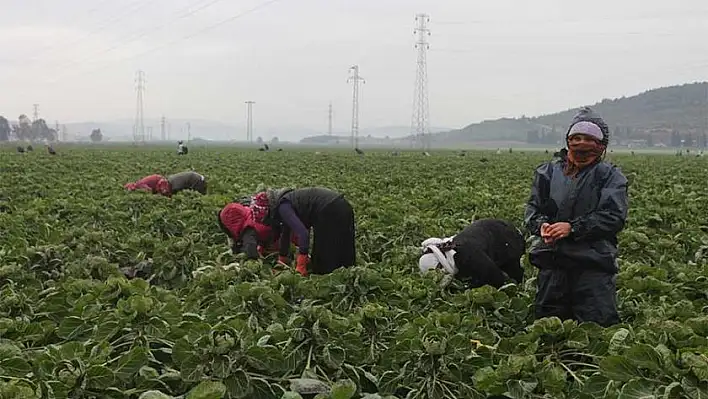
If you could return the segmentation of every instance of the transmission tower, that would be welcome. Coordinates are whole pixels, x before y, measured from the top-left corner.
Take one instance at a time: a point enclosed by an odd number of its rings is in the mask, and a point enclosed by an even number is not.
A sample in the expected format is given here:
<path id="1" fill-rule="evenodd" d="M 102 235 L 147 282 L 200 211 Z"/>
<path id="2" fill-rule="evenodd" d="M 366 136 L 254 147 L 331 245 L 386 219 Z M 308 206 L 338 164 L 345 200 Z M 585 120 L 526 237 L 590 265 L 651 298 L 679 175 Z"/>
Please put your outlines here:
<path id="1" fill-rule="evenodd" d="M 191 139 L 191 123 L 189 122 L 186 123 L 187 131 L 187 143 L 188 141 L 188 144 Z"/>
<path id="2" fill-rule="evenodd" d="M 328 135 L 331 136 L 332 136 L 332 114 L 333 116 L 332 108 L 332 104 L 330 101 L 328 111 Z"/>
<path id="3" fill-rule="evenodd" d="M 147 140 L 148 142 L 152 141 L 152 126 L 148 126 L 146 130 L 147 130 Z"/>
<path id="4" fill-rule="evenodd" d="M 359 111 L 359 82 L 361 81 L 365 83 L 365 81 L 359 74 L 359 65 L 355 65 L 350 68 L 351 75 L 347 81 L 353 83 L 353 95 L 352 114 L 351 139 L 354 149 L 358 149 Z"/>
<path id="5" fill-rule="evenodd" d="M 414 94 L 412 120 L 412 130 L 418 145 L 425 150 L 429 149 L 430 145 L 429 128 L 429 110 L 428 93 L 427 62 L 427 52 L 429 48 L 428 39 L 430 35 L 430 31 L 426 24 L 430 21 L 428 14 L 417 14 L 415 18 L 416 22 L 414 33 L 417 37 L 415 47 L 417 50 L 417 68 L 414 89 Z"/>
<path id="6" fill-rule="evenodd" d="M 62 141 L 66 142 L 69 141 L 67 128 L 65 124 L 63 124 L 61 128 Z"/>
<path id="7" fill-rule="evenodd" d="M 165 128 L 166 128 L 165 124 L 166 118 L 165 120 L 164 114 L 161 118 L 160 131 L 161 129 L 161 136 L 160 134 L 161 141 L 165 141 L 166 139 L 166 132 Z"/>
<path id="8" fill-rule="evenodd" d="M 33 104 L 33 121 L 35 121 L 39 119 L 39 104 Z"/>
<path id="9" fill-rule="evenodd" d="M 144 113 L 143 94 L 145 90 L 145 75 L 142 70 L 138 70 L 136 74 L 136 87 L 137 95 L 136 114 L 134 128 L 134 143 L 140 142 L 144 143 L 145 139 Z"/>
<path id="10" fill-rule="evenodd" d="M 253 136 L 252 107 L 255 102 L 253 101 L 246 101 L 247 107 L 247 141 L 250 143 L 254 142 L 253 141 Z"/>

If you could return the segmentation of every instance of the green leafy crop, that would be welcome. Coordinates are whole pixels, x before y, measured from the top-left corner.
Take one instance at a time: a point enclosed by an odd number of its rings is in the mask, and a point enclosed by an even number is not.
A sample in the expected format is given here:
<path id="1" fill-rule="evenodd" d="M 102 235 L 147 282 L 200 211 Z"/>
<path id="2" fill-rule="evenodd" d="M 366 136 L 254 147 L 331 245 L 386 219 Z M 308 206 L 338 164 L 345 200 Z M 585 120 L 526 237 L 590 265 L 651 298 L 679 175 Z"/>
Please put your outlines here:
<path id="1" fill-rule="evenodd" d="M 417 246 L 424 238 L 454 234 L 475 218 L 492 217 L 507 219 L 520 226 L 534 167 L 549 157 L 541 153 L 469 153 L 464 157 L 439 152 L 428 157 L 406 152 L 397 157 L 373 150 L 362 157 L 347 153 L 275 152 L 271 153 L 195 148 L 184 158 L 162 148 L 75 148 L 62 148 L 57 157 L 0 149 L 0 398 L 214 399 L 219 398 L 415 399 L 452 398 L 707 398 L 708 392 L 708 186 L 704 181 L 708 162 L 704 158 L 610 155 L 630 179 L 630 222 L 620 237 L 619 303 L 623 324 L 608 328 L 553 319 L 532 320 L 536 272 L 528 264 L 523 284 L 470 290 L 439 275 L 420 276 L 417 271 Z M 326 186 L 344 193 L 356 211 L 358 266 L 327 275 L 304 278 L 289 270 L 272 273 L 273 258 L 247 262 L 230 254 L 214 212 L 233 199 L 252 193 L 260 183 L 270 186 Z M 122 190 L 122 183 L 153 173 L 170 173 L 192 168 L 208 176 L 210 194 L 180 193 L 171 198 Z"/>

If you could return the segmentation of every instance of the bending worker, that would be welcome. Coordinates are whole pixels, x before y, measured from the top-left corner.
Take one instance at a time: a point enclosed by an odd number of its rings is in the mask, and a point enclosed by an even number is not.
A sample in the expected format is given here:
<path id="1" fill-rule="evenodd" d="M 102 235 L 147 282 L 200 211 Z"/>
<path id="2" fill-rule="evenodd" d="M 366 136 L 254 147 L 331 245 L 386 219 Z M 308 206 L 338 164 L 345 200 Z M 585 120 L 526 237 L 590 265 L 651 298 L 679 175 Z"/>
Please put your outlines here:
<path id="1" fill-rule="evenodd" d="M 525 213 L 526 228 L 536 237 L 529 254 L 529 261 L 539 269 L 535 307 L 536 318 L 556 316 L 562 319 L 572 319 L 582 322 L 591 321 L 603 326 L 619 323 L 616 298 L 617 250 L 617 235 L 624 228 L 628 210 L 627 180 L 620 170 L 603 159 L 609 140 L 609 128 L 602 118 L 588 108 L 582 108 L 574 118 L 566 135 L 567 153 L 537 168 Z"/>
<path id="2" fill-rule="evenodd" d="M 340 267 L 348 267 L 355 264 L 355 222 L 353 209 L 347 200 L 341 194 L 326 188 L 310 187 L 311 188 L 268 190 L 258 193 L 252 198 L 251 208 L 254 214 L 255 220 L 276 227 L 282 226 L 279 240 L 280 246 L 280 262 L 289 263 L 289 248 L 291 232 L 297 237 L 298 252 L 295 270 L 305 277 L 308 273 L 307 266 L 310 261 L 309 251 L 310 235 L 309 229 L 313 228 L 314 240 L 311 257 L 313 274 L 327 274 Z"/>
<path id="3" fill-rule="evenodd" d="M 449 274 L 466 283 L 472 288 L 488 285 L 499 288 L 510 280 L 516 283 L 522 283 L 524 273 L 520 260 L 525 251 L 525 241 L 519 230 L 510 223 L 500 219 L 482 219 L 474 222 L 466 227 L 457 235 L 443 239 L 437 238 L 429 238 L 421 244 L 423 253 L 419 260 L 419 266 L 421 273 L 437 269 Z"/>
<path id="4" fill-rule="evenodd" d="M 157 188 L 158 192 L 165 196 L 169 196 L 183 190 L 191 190 L 196 191 L 203 195 L 207 195 L 207 182 L 205 176 L 193 171 L 186 171 L 171 175 L 157 183 Z"/>
<path id="5" fill-rule="evenodd" d="M 193 171 L 185 171 L 165 177 L 155 174 L 143 178 L 133 183 L 128 183 L 123 186 L 129 191 L 140 190 L 146 190 L 156 194 L 160 194 L 168 197 L 182 190 L 193 190 L 205 195 L 207 192 L 207 182 L 205 176 Z"/>

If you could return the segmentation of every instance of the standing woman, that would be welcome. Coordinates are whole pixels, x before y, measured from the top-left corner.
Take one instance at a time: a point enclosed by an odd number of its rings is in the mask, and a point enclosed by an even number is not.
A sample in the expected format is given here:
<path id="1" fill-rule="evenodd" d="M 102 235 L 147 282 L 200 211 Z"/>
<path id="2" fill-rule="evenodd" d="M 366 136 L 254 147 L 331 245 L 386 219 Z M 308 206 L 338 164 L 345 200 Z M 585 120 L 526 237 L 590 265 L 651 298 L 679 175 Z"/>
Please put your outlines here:
<path id="1" fill-rule="evenodd" d="M 304 276 L 308 275 L 307 266 L 312 260 L 312 270 L 314 274 L 327 274 L 340 267 L 348 267 L 355 264 L 355 222 L 353 208 L 341 193 L 323 187 L 308 187 L 310 188 L 267 190 L 256 194 L 252 199 L 251 207 L 256 221 L 276 226 L 281 226 L 280 245 L 279 255 L 283 258 L 289 256 L 289 248 L 291 232 L 298 238 L 298 252 L 295 270 Z M 313 228 L 314 238 L 311 259 L 309 254 L 310 228 Z"/>
<path id="2" fill-rule="evenodd" d="M 560 157 L 542 165 L 536 169 L 530 197 L 526 205 L 525 218 L 526 227 L 536 240 L 529 252 L 529 261 L 539 269 L 535 307 L 536 318 L 556 316 L 563 320 L 572 319 L 581 322 L 594 322 L 602 326 L 609 326 L 619 322 L 616 295 L 616 285 L 618 241 L 617 236 L 625 226 L 628 210 L 627 180 L 620 170 L 603 159 L 609 139 L 609 129 L 605 122 L 589 108 L 583 108 L 574 118 L 566 135 L 568 151 Z"/>

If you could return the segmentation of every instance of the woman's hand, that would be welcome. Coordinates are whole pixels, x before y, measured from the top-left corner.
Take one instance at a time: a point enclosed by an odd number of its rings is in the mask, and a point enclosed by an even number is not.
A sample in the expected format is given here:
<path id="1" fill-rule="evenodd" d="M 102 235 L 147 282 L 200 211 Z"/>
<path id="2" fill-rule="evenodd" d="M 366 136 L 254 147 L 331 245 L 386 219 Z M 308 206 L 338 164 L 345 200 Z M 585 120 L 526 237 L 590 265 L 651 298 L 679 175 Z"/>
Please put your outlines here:
<path id="1" fill-rule="evenodd" d="M 540 230 L 541 236 L 546 244 L 553 244 L 556 240 L 568 237 L 571 231 L 571 227 L 570 223 L 564 222 L 557 222 L 559 223 L 550 224 L 546 223 L 542 224 Z"/>

